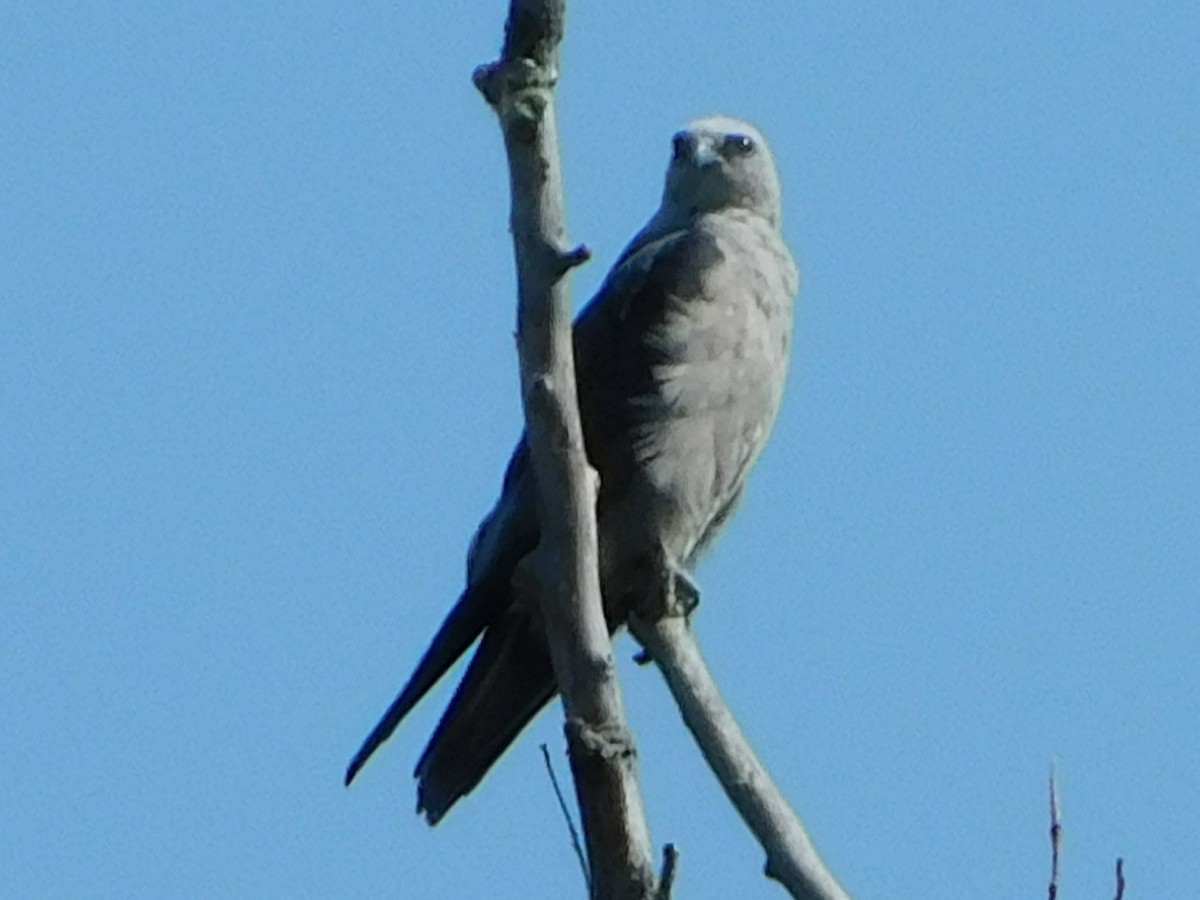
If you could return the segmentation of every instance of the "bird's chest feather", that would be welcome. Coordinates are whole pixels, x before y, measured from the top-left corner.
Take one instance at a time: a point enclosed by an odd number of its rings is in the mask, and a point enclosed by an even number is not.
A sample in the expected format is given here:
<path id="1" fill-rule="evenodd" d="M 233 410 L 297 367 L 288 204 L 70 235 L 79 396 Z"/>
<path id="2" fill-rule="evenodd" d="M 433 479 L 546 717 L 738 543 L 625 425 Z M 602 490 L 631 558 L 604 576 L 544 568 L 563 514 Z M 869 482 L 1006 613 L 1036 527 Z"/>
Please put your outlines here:
<path id="1" fill-rule="evenodd" d="M 705 268 L 685 290 L 668 295 L 661 318 L 645 336 L 651 362 L 648 395 L 634 400 L 659 416 L 679 418 L 746 414 L 757 417 L 776 401 L 787 363 L 792 323 L 791 292 L 776 268 L 756 264 L 764 255 L 759 247 L 746 247 L 758 238 L 752 232 L 718 240 L 719 261 Z"/>
<path id="2" fill-rule="evenodd" d="M 636 422 L 633 445 L 638 467 L 664 498 L 693 511 L 698 522 L 740 486 L 748 466 L 760 452 L 778 411 L 787 365 L 791 335 L 793 286 L 788 283 L 788 270 L 758 262 L 766 257 L 759 247 L 748 248 L 744 242 L 759 240 L 753 232 L 719 240 L 719 259 L 696 274 L 695 281 L 668 298 L 659 321 L 646 333 L 649 367 L 645 393 L 632 399 Z"/>

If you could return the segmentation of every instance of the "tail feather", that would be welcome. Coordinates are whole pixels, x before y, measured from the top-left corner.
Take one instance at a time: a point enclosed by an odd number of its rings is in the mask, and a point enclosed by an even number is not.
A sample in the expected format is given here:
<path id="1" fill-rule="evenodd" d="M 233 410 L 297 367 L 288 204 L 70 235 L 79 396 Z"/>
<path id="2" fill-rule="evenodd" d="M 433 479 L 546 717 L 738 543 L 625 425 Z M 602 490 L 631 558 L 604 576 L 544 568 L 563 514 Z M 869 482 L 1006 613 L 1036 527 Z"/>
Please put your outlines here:
<path id="1" fill-rule="evenodd" d="M 460 798 L 471 792 L 534 716 L 545 706 L 557 691 L 552 667 L 542 635 L 528 614 L 518 607 L 511 607 L 501 620 L 489 626 L 464 678 L 415 769 L 418 780 L 418 812 L 424 812 L 429 823 L 435 825 Z"/>
<path id="2" fill-rule="evenodd" d="M 345 785 L 349 785 L 374 752 L 388 739 L 406 716 L 469 647 L 495 614 L 498 604 L 490 591 L 477 589 L 464 592 L 441 626 L 408 682 L 366 739 L 348 767 L 345 776 Z"/>

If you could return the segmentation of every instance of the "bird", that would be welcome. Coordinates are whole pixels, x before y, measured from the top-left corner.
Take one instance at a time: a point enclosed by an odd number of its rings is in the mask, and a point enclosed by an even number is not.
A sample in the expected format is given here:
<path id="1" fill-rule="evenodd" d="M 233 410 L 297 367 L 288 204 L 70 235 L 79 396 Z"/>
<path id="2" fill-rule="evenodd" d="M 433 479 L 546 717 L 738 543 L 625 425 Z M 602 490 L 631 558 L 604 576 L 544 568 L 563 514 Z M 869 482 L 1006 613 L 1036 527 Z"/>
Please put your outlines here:
<path id="1" fill-rule="evenodd" d="M 695 120 L 675 135 L 660 206 L 621 254 L 572 327 L 578 399 L 587 460 L 600 476 L 596 508 L 601 592 L 608 628 L 615 635 L 647 592 L 661 586 L 663 567 L 693 589 L 692 568 L 733 514 L 778 415 L 791 353 L 793 310 L 801 274 L 781 234 L 781 193 L 778 171 L 767 141 L 753 125 L 735 118 L 714 116 Z M 406 684 L 354 757 L 344 775 L 347 786 L 412 709 L 478 639 L 471 661 L 415 768 L 419 811 L 432 826 L 477 785 L 530 721 L 558 693 L 546 639 L 533 604 L 517 601 L 512 578 L 519 564 L 538 544 L 537 486 L 523 435 L 506 468 L 500 498 L 479 526 L 468 551 L 466 585 Z"/>

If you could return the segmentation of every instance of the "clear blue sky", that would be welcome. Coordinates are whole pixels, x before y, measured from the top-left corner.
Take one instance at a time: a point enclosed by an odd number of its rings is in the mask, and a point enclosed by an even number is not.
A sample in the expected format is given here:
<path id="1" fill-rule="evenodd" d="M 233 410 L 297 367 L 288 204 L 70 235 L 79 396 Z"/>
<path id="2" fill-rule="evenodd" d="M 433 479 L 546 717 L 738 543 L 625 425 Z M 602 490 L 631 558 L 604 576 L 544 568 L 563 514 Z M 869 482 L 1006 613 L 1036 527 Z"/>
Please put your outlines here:
<path id="1" fill-rule="evenodd" d="M 461 584 L 466 541 L 491 501 L 520 423 L 513 348 L 513 279 L 500 134 L 468 77 L 497 51 L 505 4 L 46 3 L 13 5 L 0 15 L 0 794 L 0 880 L 8 897 L 581 897 L 577 869 L 536 747 L 561 747 L 558 707 L 544 715 L 481 787 L 435 831 L 416 818 L 410 771 L 448 693 L 422 706 L 349 792 L 340 785 L 346 761 L 408 673 Z M 560 97 L 572 234 L 596 252 L 573 282 L 582 302 L 657 202 L 672 132 L 692 118 L 717 111 L 752 119 L 771 138 L 784 175 L 787 235 L 805 269 L 794 364 L 782 417 L 737 521 L 698 574 L 706 595 L 697 628 L 733 707 L 845 884 L 860 897 L 1043 897 L 1048 870 L 1046 776 L 1059 759 L 1066 833 L 1062 897 L 1111 897 L 1113 859 L 1125 856 L 1131 897 L 1184 898 L 1200 884 L 1200 12 L 1189 3 L 829 4 L 759 3 L 573 4 Z M 712 783 L 655 672 L 623 667 L 655 840 L 681 846 L 681 897 L 781 897 L 760 875 L 762 855 Z"/>

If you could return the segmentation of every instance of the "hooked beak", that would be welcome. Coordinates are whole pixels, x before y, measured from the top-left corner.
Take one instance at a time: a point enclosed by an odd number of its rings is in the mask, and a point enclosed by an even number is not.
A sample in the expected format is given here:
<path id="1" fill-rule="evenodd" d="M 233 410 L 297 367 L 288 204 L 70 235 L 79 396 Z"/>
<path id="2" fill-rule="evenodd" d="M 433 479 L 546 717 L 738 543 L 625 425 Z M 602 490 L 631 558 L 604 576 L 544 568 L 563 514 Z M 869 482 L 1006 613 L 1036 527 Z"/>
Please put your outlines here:
<path id="1" fill-rule="evenodd" d="M 699 168 L 705 168 L 713 165 L 719 162 L 720 158 L 718 154 L 709 141 L 705 140 L 700 140 L 694 148 L 692 155 L 692 160 L 695 166 Z"/>

